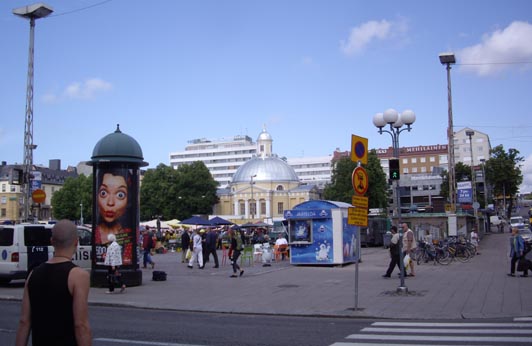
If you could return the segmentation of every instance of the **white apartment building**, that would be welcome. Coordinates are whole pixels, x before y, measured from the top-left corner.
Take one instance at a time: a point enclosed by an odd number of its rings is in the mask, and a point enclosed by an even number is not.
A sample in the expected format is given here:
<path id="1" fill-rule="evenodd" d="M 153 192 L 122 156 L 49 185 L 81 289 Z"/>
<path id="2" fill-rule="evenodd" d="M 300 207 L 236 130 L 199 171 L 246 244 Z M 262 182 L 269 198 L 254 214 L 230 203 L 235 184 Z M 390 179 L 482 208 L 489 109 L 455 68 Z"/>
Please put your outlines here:
<path id="1" fill-rule="evenodd" d="M 306 183 L 310 185 L 316 185 L 321 188 L 331 181 L 332 175 L 332 155 L 328 156 L 312 157 L 292 158 L 288 158 L 287 162 L 295 171 L 302 183 Z"/>
<path id="2" fill-rule="evenodd" d="M 170 153 L 170 166 L 176 170 L 180 165 L 189 164 L 198 161 L 203 162 L 209 170 L 214 179 L 220 183 L 220 187 L 225 187 L 230 183 L 234 174 L 240 166 L 253 157 L 257 151 L 257 146 L 249 136 L 245 135 L 239 135 L 231 138 L 213 139 L 196 139 L 189 141 L 184 151 Z"/>
<path id="3" fill-rule="evenodd" d="M 189 141 L 184 151 L 174 152 L 170 153 L 170 166 L 175 169 L 184 164 L 190 164 L 196 161 L 202 161 L 206 166 L 215 180 L 219 182 L 221 188 L 227 187 L 238 168 L 257 154 L 257 144 L 248 135 L 239 135 L 231 138 L 213 139 L 196 139 Z M 311 157 L 287 159 L 287 163 L 293 167 L 301 182 L 316 185 L 322 187 L 331 180 L 332 170 L 331 160 L 333 156 L 325 156 L 321 157 Z M 263 129 L 261 134 L 266 133 L 266 129 Z"/>
<path id="4" fill-rule="evenodd" d="M 488 160 L 490 157 L 491 144 L 488 135 L 479 131 L 468 128 L 465 128 L 454 133 L 454 156 L 455 162 L 461 162 L 466 165 L 471 166 L 478 166 L 482 164 L 482 160 Z M 470 130 L 472 132 L 471 139 L 471 143 L 468 134 Z"/>

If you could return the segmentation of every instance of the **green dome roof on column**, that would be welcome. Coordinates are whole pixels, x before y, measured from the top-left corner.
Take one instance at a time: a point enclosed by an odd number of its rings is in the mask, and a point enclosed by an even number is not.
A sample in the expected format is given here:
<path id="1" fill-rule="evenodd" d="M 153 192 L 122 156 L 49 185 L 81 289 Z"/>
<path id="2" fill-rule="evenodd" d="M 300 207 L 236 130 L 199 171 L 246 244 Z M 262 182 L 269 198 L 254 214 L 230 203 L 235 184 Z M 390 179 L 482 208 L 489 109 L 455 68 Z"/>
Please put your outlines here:
<path id="1" fill-rule="evenodd" d="M 126 162 L 137 163 L 141 166 L 147 166 L 149 163 L 142 161 L 144 160 L 142 150 L 137 141 L 132 137 L 121 132 L 119 128 L 119 124 L 117 124 L 117 128 L 114 132 L 107 135 L 98 141 L 93 150 L 93 151 L 90 163 L 107 162 Z"/>

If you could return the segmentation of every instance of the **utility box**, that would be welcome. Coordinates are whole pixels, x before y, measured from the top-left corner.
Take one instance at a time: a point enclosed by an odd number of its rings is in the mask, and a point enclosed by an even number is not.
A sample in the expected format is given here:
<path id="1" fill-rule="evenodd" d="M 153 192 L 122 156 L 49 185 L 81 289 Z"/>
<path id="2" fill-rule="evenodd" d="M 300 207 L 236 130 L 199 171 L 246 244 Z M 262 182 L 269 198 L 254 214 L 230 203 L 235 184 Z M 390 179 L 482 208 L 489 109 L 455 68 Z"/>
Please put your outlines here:
<path id="1" fill-rule="evenodd" d="M 342 202 L 319 200 L 311 200 L 297 205 L 291 210 L 286 210 L 283 215 L 288 222 L 290 254 L 290 263 L 297 265 L 340 265 L 357 262 L 360 258 L 359 234 L 359 226 L 348 225 L 348 208 L 352 205 Z"/>
<path id="2" fill-rule="evenodd" d="M 114 233 L 122 251 L 122 265 L 120 270 L 123 282 L 128 286 L 137 286 L 142 284 L 142 272 L 139 266 L 140 255 L 139 242 L 139 204 L 140 200 L 139 187 L 140 167 L 149 165 L 143 159 L 141 147 L 135 139 L 121 132 L 118 124 L 116 131 L 102 138 L 95 146 L 89 164 L 93 166 L 93 208 L 91 268 L 91 285 L 98 287 L 107 286 L 107 267 L 104 262 L 107 247 L 109 242 L 107 236 Z"/>

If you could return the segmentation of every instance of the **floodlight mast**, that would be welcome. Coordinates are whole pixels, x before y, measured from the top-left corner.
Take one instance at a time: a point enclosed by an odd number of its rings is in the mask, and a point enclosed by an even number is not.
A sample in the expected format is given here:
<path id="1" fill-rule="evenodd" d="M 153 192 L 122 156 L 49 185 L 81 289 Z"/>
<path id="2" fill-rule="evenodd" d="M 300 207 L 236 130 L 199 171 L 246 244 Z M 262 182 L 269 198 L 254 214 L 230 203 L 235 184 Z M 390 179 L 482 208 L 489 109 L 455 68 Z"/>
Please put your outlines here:
<path id="1" fill-rule="evenodd" d="M 34 38 L 35 20 L 46 17 L 52 13 L 53 9 L 49 6 L 42 3 L 35 4 L 13 9 L 13 14 L 29 20 L 30 24 L 29 51 L 27 81 L 26 104 L 24 138 L 24 149 L 23 147 L 24 157 L 23 161 L 24 169 L 24 191 L 23 195 L 24 203 L 24 217 L 25 221 L 29 221 L 30 214 L 31 194 L 31 172 L 33 164 L 33 150 L 37 147 L 33 142 L 33 92 L 34 70 Z"/>

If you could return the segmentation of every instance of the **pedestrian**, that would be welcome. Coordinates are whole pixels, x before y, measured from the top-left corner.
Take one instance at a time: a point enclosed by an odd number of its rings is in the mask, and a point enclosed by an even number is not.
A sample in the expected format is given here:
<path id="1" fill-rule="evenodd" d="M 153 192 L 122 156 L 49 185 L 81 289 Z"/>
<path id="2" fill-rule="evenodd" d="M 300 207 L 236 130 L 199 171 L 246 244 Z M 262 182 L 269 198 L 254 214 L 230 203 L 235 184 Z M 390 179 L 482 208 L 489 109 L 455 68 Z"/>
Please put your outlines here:
<path id="1" fill-rule="evenodd" d="M 399 235 L 397 231 L 397 226 L 391 226 L 390 231 L 392 235 L 390 242 L 389 248 L 390 254 L 390 260 L 388 268 L 385 274 L 381 276 L 386 278 L 390 278 L 395 266 L 397 266 L 400 273 L 401 268 L 400 263 L 400 252 Z"/>
<path id="2" fill-rule="evenodd" d="M 217 230 L 212 229 L 207 232 L 205 241 L 206 253 L 206 258 L 208 262 L 210 255 L 211 254 L 212 254 L 214 259 L 215 264 L 213 268 L 219 268 L 219 262 L 216 249 L 217 247 L 217 243 L 218 235 L 216 231 Z"/>
<path id="3" fill-rule="evenodd" d="M 199 233 L 195 230 L 194 229 L 191 243 L 192 245 L 192 256 L 189 261 L 188 266 L 188 268 L 192 269 L 195 262 L 196 260 L 198 263 L 198 265 L 200 269 L 204 268 L 203 258 L 202 247 L 202 239 Z"/>
<path id="4" fill-rule="evenodd" d="M 510 238 L 510 250 L 511 266 L 510 273 L 507 275 L 514 277 L 515 275 L 515 269 L 517 261 L 523 256 L 524 248 L 524 241 L 522 237 L 519 233 L 518 227 L 511 228 L 512 234 Z M 525 276 L 524 274 L 521 276 Z"/>
<path id="5" fill-rule="evenodd" d="M 155 265 L 155 264 L 151 257 L 151 252 L 154 247 L 154 244 L 153 235 L 151 231 L 149 226 L 146 226 L 143 237 L 143 268 L 147 268 L 147 264 L 150 264 L 152 269 L 154 269 Z"/>
<path id="6" fill-rule="evenodd" d="M 182 263 L 185 263 L 187 250 L 189 249 L 190 243 L 190 236 L 187 229 L 185 228 L 182 233 L 181 236 L 181 243 L 182 255 L 181 260 L 182 258 Z"/>
<path id="7" fill-rule="evenodd" d="M 244 274 L 244 270 L 242 270 L 238 264 L 238 259 L 244 246 L 241 234 L 237 231 L 233 230 L 229 230 L 229 234 L 231 243 L 230 250 L 231 256 L 230 258 L 233 270 L 233 274 L 229 277 L 235 278 L 238 277 L 236 272 L 240 271 L 239 276 L 241 276 Z"/>
<path id="8" fill-rule="evenodd" d="M 472 228 L 472 230 L 470 234 L 470 242 L 475 246 L 475 250 L 477 255 L 481 253 L 478 252 L 479 240 L 479 236 L 475 228 Z"/>
<path id="9" fill-rule="evenodd" d="M 52 230 L 51 242 L 54 248 L 54 254 L 52 258 L 32 270 L 26 281 L 23 294 L 21 314 L 17 332 L 15 346 L 27 345 L 31 333 L 32 345 L 92 345 L 92 339 L 88 313 L 88 297 L 90 285 L 89 273 L 72 263 L 72 257 L 76 251 L 79 240 L 75 224 L 68 220 L 62 220 L 55 224 Z"/>
<path id="10" fill-rule="evenodd" d="M 110 243 L 107 249 L 105 258 L 104 263 L 108 268 L 108 290 L 106 293 L 114 294 L 115 285 L 121 286 L 120 293 L 123 293 L 126 287 L 123 283 L 121 274 L 119 269 L 122 264 L 122 259 L 121 246 L 117 243 L 115 234 L 108 234 L 108 239 Z"/>
<path id="11" fill-rule="evenodd" d="M 413 232 L 406 223 L 402 223 L 403 235 L 403 244 L 402 242 L 403 249 L 403 259 L 407 254 L 411 258 L 414 251 L 417 247 L 417 243 Z M 407 275 L 414 277 L 415 275 L 414 265 L 414 261 L 410 260 L 408 267 L 410 268 L 410 274 Z"/>

